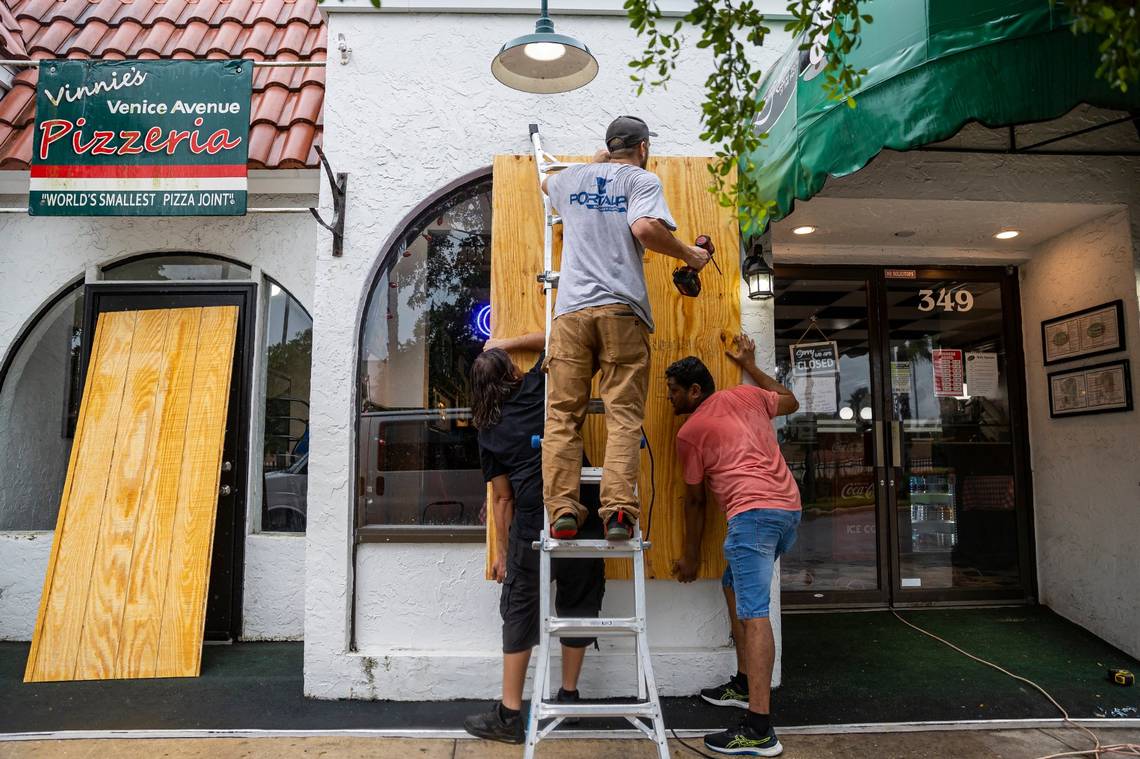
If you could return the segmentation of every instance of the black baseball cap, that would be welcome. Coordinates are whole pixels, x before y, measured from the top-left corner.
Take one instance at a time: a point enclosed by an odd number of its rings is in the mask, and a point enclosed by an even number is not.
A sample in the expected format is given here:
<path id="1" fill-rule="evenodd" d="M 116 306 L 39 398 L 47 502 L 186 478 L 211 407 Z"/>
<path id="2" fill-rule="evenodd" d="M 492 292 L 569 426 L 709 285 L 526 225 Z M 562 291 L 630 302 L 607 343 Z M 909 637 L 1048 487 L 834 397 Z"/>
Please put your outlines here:
<path id="1" fill-rule="evenodd" d="M 611 151 L 634 147 L 651 136 L 657 137 L 657 133 L 651 132 L 645 121 L 636 116 L 620 116 L 613 120 L 607 129 L 605 141 L 607 149 Z"/>

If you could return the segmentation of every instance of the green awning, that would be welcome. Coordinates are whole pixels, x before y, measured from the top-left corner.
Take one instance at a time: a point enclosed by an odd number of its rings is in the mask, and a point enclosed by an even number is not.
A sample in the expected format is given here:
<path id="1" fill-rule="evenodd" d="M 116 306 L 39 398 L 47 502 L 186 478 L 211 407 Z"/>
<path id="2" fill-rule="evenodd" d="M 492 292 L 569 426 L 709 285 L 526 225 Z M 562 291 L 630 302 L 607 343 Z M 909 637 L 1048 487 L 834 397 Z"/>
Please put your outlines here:
<path id="1" fill-rule="evenodd" d="M 854 96 L 857 108 L 828 98 L 823 89 L 822 61 L 813 66 L 808 52 L 793 45 L 760 85 L 759 97 L 765 101 L 755 127 L 768 135 L 759 150 L 741 160 L 741 171 L 752 171 L 766 197 L 777 202 L 768 220 L 778 220 L 789 214 L 796 199 L 807 200 L 820 191 L 829 176 L 840 177 L 858 171 L 883 149 L 905 150 L 948 139 L 971 120 L 995 128 L 1057 118 L 1081 103 L 1117 110 L 1140 110 L 1140 86 L 1120 94 L 1094 75 L 1099 64 L 1098 40 L 1090 34 L 1074 35 L 1063 5 L 1053 5 L 1047 0 L 870 0 L 860 8 L 874 17 L 873 23 L 863 26 L 862 44 L 849 55 L 853 67 L 868 70 Z"/>

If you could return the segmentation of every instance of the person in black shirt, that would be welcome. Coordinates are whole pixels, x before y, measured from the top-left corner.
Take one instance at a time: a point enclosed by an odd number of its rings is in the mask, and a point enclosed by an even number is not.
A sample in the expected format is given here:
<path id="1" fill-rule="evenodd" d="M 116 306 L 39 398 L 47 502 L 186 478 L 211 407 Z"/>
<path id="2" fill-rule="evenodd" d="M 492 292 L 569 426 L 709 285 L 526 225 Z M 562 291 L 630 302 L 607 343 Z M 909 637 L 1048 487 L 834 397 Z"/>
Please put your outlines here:
<path id="1" fill-rule="evenodd" d="M 532 437 L 544 433 L 545 386 L 541 358 L 527 373 L 520 372 L 505 350 L 542 350 L 545 336 L 540 332 L 516 338 L 489 341 L 472 366 L 473 424 L 477 428 L 481 464 L 485 478 L 492 486 L 494 515 L 498 552 L 492 563 L 492 576 L 503 585 L 499 609 L 503 620 L 503 699 L 487 712 L 469 716 L 464 723 L 466 731 L 478 737 L 516 744 L 523 743 L 526 720 L 521 714 L 523 688 L 532 648 L 539 642 L 539 558 L 531 543 L 539 538 L 545 516 L 540 448 L 532 446 Z M 598 617 L 604 591 L 604 562 L 600 559 L 555 559 L 551 570 L 557 585 L 555 608 L 561 617 Z M 577 683 L 586 649 L 595 639 L 562 639 L 562 684 L 556 700 L 568 702 L 578 701 Z M 597 487 L 583 487 L 583 501 L 590 514 L 578 537 L 602 539 L 604 528 L 598 514 Z"/>

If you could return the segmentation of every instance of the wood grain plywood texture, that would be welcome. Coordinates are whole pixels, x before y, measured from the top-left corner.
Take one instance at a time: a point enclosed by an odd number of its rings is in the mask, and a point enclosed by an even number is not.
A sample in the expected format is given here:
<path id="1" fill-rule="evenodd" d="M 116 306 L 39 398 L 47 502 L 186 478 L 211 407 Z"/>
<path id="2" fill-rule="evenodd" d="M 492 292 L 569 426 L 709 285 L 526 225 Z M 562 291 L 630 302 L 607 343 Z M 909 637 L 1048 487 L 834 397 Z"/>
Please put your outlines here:
<path id="1" fill-rule="evenodd" d="M 36 628 L 24 680 L 39 681 L 197 675 L 199 669 L 214 520 L 237 323 L 237 307 L 218 307 L 115 312 L 100 314 Z"/>
<path id="2" fill-rule="evenodd" d="M 719 388 L 740 383 L 740 371 L 723 354 L 729 340 L 740 331 L 740 282 L 739 241 L 736 220 L 731 210 L 720 207 L 709 191 L 708 159 L 693 157 L 651 158 L 648 168 L 660 177 L 669 206 L 678 225 L 677 236 L 689 242 L 701 233 L 712 236 L 723 275 L 710 265 L 701 274 L 703 289 L 698 299 L 681 297 L 672 283 L 672 273 L 680 262 L 652 252 L 645 256 L 647 282 L 656 328 L 651 340 L 650 388 L 646 406 L 645 428 L 654 456 L 655 476 L 651 481 L 649 456 L 643 452 L 640 486 L 644 529 L 654 544 L 647 556 L 649 577 L 670 578 L 672 561 L 682 553 L 684 485 L 675 453 L 675 434 L 683 419 L 674 417 L 665 390 L 664 370 L 671 362 L 688 355 L 699 356 L 709 367 Z M 494 162 L 491 296 L 493 337 L 505 337 L 543 329 L 544 307 L 541 287 L 534 278 L 542 269 L 543 224 L 542 201 L 532 157 L 502 154 Z M 701 578 L 719 577 L 724 567 L 722 548 L 726 521 L 715 503 L 709 502 L 701 554 Z M 586 449 L 591 461 L 600 464 L 604 453 L 604 426 L 601 418 L 588 420 L 585 430 Z M 628 562 L 611 562 L 607 575 L 616 578 L 628 577 Z M 512 356 L 521 367 L 529 369 L 536 357 L 522 352 Z M 496 549 L 494 528 L 488 525 L 488 567 Z M 555 266 L 557 270 L 562 236 L 555 234 Z M 562 157 L 571 162 L 589 160 L 582 157 Z"/>

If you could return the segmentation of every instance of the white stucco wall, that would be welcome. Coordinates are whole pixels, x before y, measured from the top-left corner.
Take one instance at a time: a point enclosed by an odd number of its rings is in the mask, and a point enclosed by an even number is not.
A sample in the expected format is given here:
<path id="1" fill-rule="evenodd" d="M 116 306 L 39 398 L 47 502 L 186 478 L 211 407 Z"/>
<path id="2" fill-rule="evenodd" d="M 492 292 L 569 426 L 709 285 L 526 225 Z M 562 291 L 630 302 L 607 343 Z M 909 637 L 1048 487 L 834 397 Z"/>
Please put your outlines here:
<path id="1" fill-rule="evenodd" d="M 352 559 L 355 350 L 364 300 L 384 244 L 418 203 L 468 173 L 490 165 L 496 153 L 529 153 L 528 123 L 538 123 L 550 152 L 591 153 L 601 145 L 608 121 L 622 113 L 642 114 L 660 135 L 652 141 L 655 153 L 666 155 L 709 155 L 711 149 L 699 141 L 699 105 L 710 62 L 703 52 L 685 51 L 669 90 L 638 98 L 629 79 L 627 62 L 640 46 L 624 17 L 558 15 L 558 31 L 585 39 L 599 59 L 600 76 L 583 90 L 556 96 L 535 96 L 508 90 L 489 76 L 490 59 L 505 40 L 527 32 L 533 21 L 510 15 L 342 13 L 330 5 L 330 41 L 343 35 L 352 52 L 348 65 L 329 64 L 325 118 L 329 158 L 335 170 L 350 173 L 344 258 L 331 258 L 328 235 L 321 233 L 317 248 L 314 362 L 308 546 L 307 572 L 305 691 L 314 697 L 421 698 L 489 697 L 499 693 L 501 655 L 497 608 L 498 586 L 482 580 L 481 545 L 361 545 L 355 568 Z M 727 645 L 727 623 L 719 587 L 712 580 L 683 587 L 672 581 L 649 582 L 656 675 L 664 693 L 688 694 L 735 669 L 734 653 Z M 350 619 L 354 571 L 357 590 L 356 651 L 350 650 Z M 629 584 L 615 581 L 609 585 L 607 604 L 616 604 Z M 788 42 L 777 32 L 764 60 L 773 61 Z M 582 687 L 603 689 L 588 665 Z"/>
<path id="2" fill-rule="evenodd" d="M 1140 411 L 1056 419 L 1050 418 L 1047 373 L 1125 358 L 1130 358 L 1134 398 L 1139 400 L 1140 340 L 1133 248 L 1128 212 L 1122 209 L 1083 225 L 1042 245 L 1021 272 L 1030 428 L 1033 447 L 1037 555 L 1040 568 L 1039 593 L 1042 602 L 1134 656 L 1140 656 L 1140 561 L 1136 551 L 1136 536 L 1140 535 L 1140 462 L 1137 457 L 1137 442 L 1140 438 Z M 1126 351 L 1052 366 L 1043 367 L 1040 321 L 1120 298 L 1125 302 Z"/>
<path id="3" fill-rule="evenodd" d="M 135 255 L 162 251 L 210 253 L 237 260 L 278 281 L 310 311 L 313 300 L 315 225 L 308 213 L 260 214 L 229 218 L 129 218 L 31 217 L 20 214 L 0 214 L 0 357 L 5 355 L 42 305 L 70 283 L 96 273 L 95 269 Z M 303 536 L 249 535 L 246 542 L 245 638 L 300 639 L 302 632 L 304 573 Z M 51 530 L 32 532 L 0 532 L 0 640 L 26 640 L 31 638 L 53 535 Z M 309 193 L 251 195 L 251 207 L 308 207 L 316 201 Z M 13 487 L 36 498 L 59 499 L 58 486 L 37 489 L 16 483 Z M 260 489 L 254 487 L 246 523 L 252 528 L 260 511 Z M 0 196 L 0 206 L 13 207 L 26 204 L 26 196 Z M 63 377 L 44 378 L 55 395 L 62 393 Z M 57 417 L 62 411 L 58 398 L 45 396 L 36 400 L 50 405 Z M 51 455 L 46 441 L 40 450 L 44 456 Z M 10 443 L 13 429 L 4 427 Z M 58 505 L 45 506 L 54 513 Z"/>

